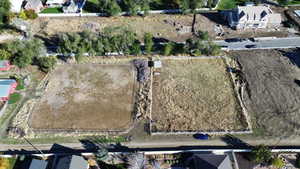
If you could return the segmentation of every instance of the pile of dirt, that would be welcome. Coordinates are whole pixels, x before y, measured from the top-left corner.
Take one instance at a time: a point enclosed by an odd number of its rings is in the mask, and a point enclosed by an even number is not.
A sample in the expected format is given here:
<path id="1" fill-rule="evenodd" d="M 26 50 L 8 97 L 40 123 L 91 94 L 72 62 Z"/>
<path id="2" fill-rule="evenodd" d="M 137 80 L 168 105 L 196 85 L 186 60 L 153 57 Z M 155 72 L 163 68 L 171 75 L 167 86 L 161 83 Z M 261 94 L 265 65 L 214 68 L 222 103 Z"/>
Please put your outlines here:
<path id="1" fill-rule="evenodd" d="M 254 129 L 253 130 L 258 134 L 266 136 L 290 136 L 300 134 L 300 88 L 299 84 L 300 74 L 300 60 L 299 58 L 300 50 L 259 50 L 255 51 L 251 50 L 252 51 L 244 51 L 232 52 L 232 55 L 235 56 L 241 68 L 247 82 L 245 95 L 244 95 L 243 100 L 251 116 Z"/>

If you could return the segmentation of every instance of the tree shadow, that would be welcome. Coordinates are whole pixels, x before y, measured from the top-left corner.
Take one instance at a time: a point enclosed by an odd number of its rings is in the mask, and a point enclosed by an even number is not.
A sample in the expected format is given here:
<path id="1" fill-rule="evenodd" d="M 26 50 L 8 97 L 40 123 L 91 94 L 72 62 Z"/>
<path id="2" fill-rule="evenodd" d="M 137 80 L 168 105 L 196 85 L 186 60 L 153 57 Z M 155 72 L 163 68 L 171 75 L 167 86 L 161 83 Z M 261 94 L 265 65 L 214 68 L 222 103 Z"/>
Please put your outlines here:
<path id="1" fill-rule="evenodd" d="M 88 12 L 95 13 L 99 13 L 100 11 L 100 10 L 96 4 L 89 1 L 86 1 L 85 6 L 84 4 L 83 10 L 87 11 Z"/>
<path id="2" fill-rule="evenodd" d="M 296 79 L 294 81 L 300 88 L 300 80 Z"/>
<path id="3" fill-rule="evenodd" d="M 251 148 L 254 147 L 240 139 L 235 136 L 230 134 L 226 134 L 225 136 L 221 137 L 221 140 L 225 142 L 229 147 L 240 148 Z"/>
<path id="4" fill-rule="evenodd" d="M 224 26 L 228 26 L 227 22 L 225 21 L 221 15 L 217 12 L 213 13 L 212 12 L 208 13 L 200 13 L 200 14 L 216 24 L 218 24 Z"/>

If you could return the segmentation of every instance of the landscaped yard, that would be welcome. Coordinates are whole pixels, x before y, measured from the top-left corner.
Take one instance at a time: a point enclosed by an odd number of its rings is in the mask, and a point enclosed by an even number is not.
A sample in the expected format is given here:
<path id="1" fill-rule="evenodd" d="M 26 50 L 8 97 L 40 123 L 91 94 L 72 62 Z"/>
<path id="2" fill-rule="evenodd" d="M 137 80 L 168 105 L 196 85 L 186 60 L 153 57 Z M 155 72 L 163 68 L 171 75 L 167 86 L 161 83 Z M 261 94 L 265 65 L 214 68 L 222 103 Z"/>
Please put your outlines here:
<path id="1" fill-rule="evenodd" d="M 51 13 L 63 13 L 62 8 L 60 7 L 56 7 L 58 8 L 48 8 L 44 9 L 41 13 L 43 14 L 44 12 L 44 14 Z"/>
<path id="2" fill-rule="evenodd" d="M 154 75 L 153 86 L 153 104 L 152 109 L 153 131 L 175 131 L 214 131 L 243 130 L 247 128 L 247 124 L 244 117 L 240 106 L 236 97 L 230 77 L 226 71 L 226 67 L 222 59 L 195 59 L 173 60 L 163 60 L 163 67 L 159 75 Z"/>
<path id="3" fill-rule="evenodd" d="M 33 129 L 71 129 L 92 130 L 103 131 L 110 130 L 117 131 L 126 129 L 132 124 L 134 103 L 135 81 L 135 77 L 133 67 L 130 65 L 114 65 L 82 64 L 80 65 L 66 65 L 57 67 L 55 71 L 51 75 L 49 83 L 43 96 L 31 114 L 30 124 Z"/>

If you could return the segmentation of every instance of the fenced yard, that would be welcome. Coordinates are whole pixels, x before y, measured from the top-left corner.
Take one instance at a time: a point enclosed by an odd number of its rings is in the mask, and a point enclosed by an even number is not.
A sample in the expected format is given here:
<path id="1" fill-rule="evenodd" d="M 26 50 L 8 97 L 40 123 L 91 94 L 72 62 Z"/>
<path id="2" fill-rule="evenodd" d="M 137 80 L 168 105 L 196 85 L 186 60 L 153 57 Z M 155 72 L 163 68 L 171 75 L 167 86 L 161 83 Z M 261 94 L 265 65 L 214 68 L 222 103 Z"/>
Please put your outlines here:
<path id="1" fill-rule="evenodd" d="M 35 107 L 32 113 L 29 121 L 30 125 L 33 129 L 56 130 L 62 129 L 69 130 L 95 130 L 100 131 L 113 130 L 127 130 L 132 123 L 134 102 L 135 80 L 135 76 L 133 68 L 131 65 L 110 65 L 88 64 L 81 64 L 79 65 L 62 65 L 56 68 L 54 72 L 52 72 L 49 82 L 42 97 Z"/>
<path id="2" fill-rule="evenodd" d="M 160 71 L 159 76 L 154 73 L 153 82 L 153 101 L 151 117 L 152 115 L 152 125 L 151 129 L 153 133 L 164 132 L 193 132 L 201 131 L 208 132 L 231 131 L 244 131 L 248 127 L 240 105 L 235 94 L 233 86 L 228 72 L 226 72 L 226 66 L 222 58 L 212 59 L 206 58 L 208 59 L 197 59 L 167 60 L 163 60 L 163 67 Z"/>

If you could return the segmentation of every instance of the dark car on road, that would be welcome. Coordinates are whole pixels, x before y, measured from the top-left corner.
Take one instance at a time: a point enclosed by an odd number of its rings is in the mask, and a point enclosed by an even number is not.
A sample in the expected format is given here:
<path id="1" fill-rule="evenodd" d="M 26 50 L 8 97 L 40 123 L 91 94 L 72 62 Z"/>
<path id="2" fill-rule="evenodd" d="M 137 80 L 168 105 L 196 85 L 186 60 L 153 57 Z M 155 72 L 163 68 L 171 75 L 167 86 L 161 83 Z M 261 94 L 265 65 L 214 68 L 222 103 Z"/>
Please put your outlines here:
<path id="1" fill-rule="evenodd" d="M 198 140 L 208 140 L 209 139 L 209 135 L 208 134 L 196 133 L 198 134 L 194 134 L 193 137 Z"/>
<path id="2" fill-rule="evenodd" d="M 225 39 L 225 42 L 231 43 L 236 42 L 242 42 L 247 40 L 248 39 L 238 38 L 231 38 L 229 39 Z"/>
<path id="3" fill-rule="evenodd" d="M 258 46 L 254 44 L 252 45 L 245 45 L 246 48 L 256 48 Z"/>

